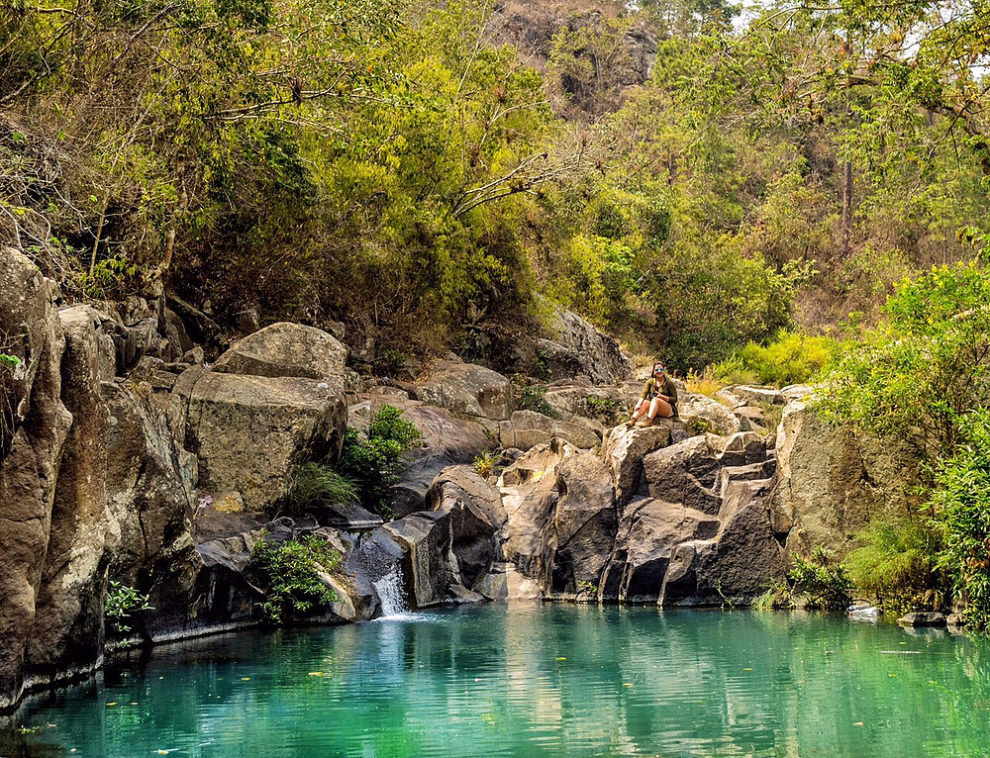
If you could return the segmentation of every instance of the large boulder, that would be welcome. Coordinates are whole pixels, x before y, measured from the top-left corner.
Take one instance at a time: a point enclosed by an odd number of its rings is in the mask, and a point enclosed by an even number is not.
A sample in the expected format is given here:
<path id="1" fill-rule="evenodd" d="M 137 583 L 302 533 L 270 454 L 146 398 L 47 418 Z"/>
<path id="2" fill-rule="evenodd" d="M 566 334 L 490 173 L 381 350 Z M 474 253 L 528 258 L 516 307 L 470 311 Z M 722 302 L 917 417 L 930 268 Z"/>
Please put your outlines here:
<path id="1" fill-rule="evenodd" d="M 171 417 L 172 408 L 158 408 L 141 393 L 133 391 L 123 384 L 113 383 L 100 386 L 110 415 L 107 445 L 106 483 L 109 531 L 107 543 L 110 576 L 148 594 L 157 612 L 144 616 L 144 630 L 153 637 L 193 627 L 195 623 L 190 617 L 190 607 L 195 595 L 193 588 L 201 564 L 194 554 L 194 545 L 190 532 L 192 519 L 198 510 L 194 493 L 198 480 L 198 463 L 196 458 L 180 446 L 181 435 L 176 431 L 182 420 Z"/>
<path id="2" fill-rule="evenodd" d="M 696 434 L 711 433 L 719 435 L 732 435 L 742 430 L 750 428 L 749 421 L 735 413 L 726 405 L 704 395 L 693 393 L 679 393 L 678 402 L 678 413 L 682 422 Z"/>
<path id="3" fill-rule="evenodd" d="M 631 503 L 623 510 L 614 547 L 600 587 L 600 596 L 602 600 L 635 603 L 657 603 L 661 595 L 664 579 L 673 554 L 678 545 L 687 541 L 713 538 L 719 529 L 719 521 L 714 516 L 677 504 L 645 497 Z"/>
<path id="4" fill-rule="evenodd" d="M 610 426 L 627 419 L 630 407 L 630 403 L 621 388 L 606 386 L 592 386 L 590 382 L 582 384 L 560 382 L 548 387 L 543 399 L 561 418 L 570 419 L 575 417 L 589 419 Z"/>
<path id="5" fill-rule="evenodd" d="M 0 659 L 0 711 L 12 706 L 20 697 L 23 687 L 23 662 L 36 618 L 36 604 L 47 547 L 58 472 L 72 417 L 61 399 L 61 358 L 66 345 L 55 307 L 56 285 L 44 277 L 28 258 L 12 248 L 0 248 L 0 334 L 5 335 L 4 352 L 19 357 L 23 362 L 15 371 L 0 375 L 3 381 L 0 414 L 0 611 L 0 635 L 5 653 Z"/>
<path id="6" fill-rule="evenodd" d="M 445 408 L 453 412 L 493 420 L 500 420 L 509 418 L 512 399 L 510 383 L 506 377 L 492 370 L 479 365 L 444 359 L 432 365 L 426 377 L 418 382 L 415 389 L 416 398 L 430 404 Z"/>
<path id="7" fill-rule="evenodd" d="M 598 587 L 606 561 L 611 552 L 617 526 L 611 477 L 600 458 L 588 451 L 580 451 L 562 460 L 556 468 L 556 490 L 560 493 L 549 528 L 547 545 L 552 567 L 549 590 L 556 597 L 584 597 L 589 600 L 594 599 L 594 588 Z"/>
<path id="8" fill-rule="evenodd" d="M 904 474 L 914 468 L 909 456 L 899 453 L 897 444 L 892 441 L 882 444 L 877 440 L 858 432 L 850 425 L 835 426 L 822 419 L 804 398 L 787 403 L 775 441 L 779 483 L 772 501 L 779 532 L 789 531 L 787 549 L 807 552 L 819 545 L 829 546 L 841 555 L 849 548 L 854 537 L 877 513 L 904 508 L 912 497 L 908 484 L 913 478 Z"/>
<path id="9" fill-rule="evenodd" d="M 719 529 L 713 539 L 688 541 L 677 547 L 667 571 L 659 602 L 664 605 L 749 605 L 775 582 L 784 580 L 787 566 L 784 550 L 775 538 L 768 512 L 768 501 L 772 486 L 771 479 L 732 481 L 723 495 L 723 504 L 718 516 Z"/>
<path id="10" fill-rule="evenodd" d="M 436 476 L 448 466 L 472 463 L 477 456 L 496 445 L 483 427 L 476 421 L 457 417 L 448 410 L 396 395 L 362 394 L 353 397 L 348 413 L 348 424 L 362 432 L 366 432 L 372 416 L 386 403 L 402 411 L 403 417 L 415 425 L 422 435 L 421 445 L 407 453 L 408 466 L 401 479 L 392 489 L 392 503 L 394 515 L 401 517 L 424 508 L 426 495 Z"/>
<path id="11" fill-rule="evenodd" d="M 113 346 L 97 328 L 100 319 L 88 308 L 76 307 L 59 313 L 66 346 L 62 361 L 62 399 L 73 418 L 59 468 L 43 570 L 35 601 L 36 615 L 25 664 L 32 675 L 55 676 L 80 666 L 95 665 L 103 653 L 103 561 L 110 530 L 107 509 L 106 473 L 108 458 L 108 440 L 111 418 L 101 392 L 101 381 L 113 379 Z"/>
<path id="12" fill-rule="evenodd" d="M 427 497 L 427 505 L 436 512 L 450 515 L 447 523 L 450 533 L 447 575 L 451 582 L 471 591 L 478 590 L 501 556 L 499 534 L 508 518 L 496 488 L 470 467 L 461 465 L 444 469 L 432 484 Z"/>
<path id="13" fill-rule="evenodd" d="M 451 581 L 446 560 L 451 544 L 450 511 L 439 510 L 414 513 L 386 524 L 383 528 L 402 545 L 406 556 L 404 564 L 411 579 L 411 603 L 413 608 L 421 608 L 439 604 L 447 600 Z"/>
<path id="14" fill-rule="evenodd" d="M 305 461 L 339 453 L 346 421 L 346 408 L 342 394 L 322 381 L 296 377 L 265 377 L 216 373 L 192 366 L 176 380 L 173 396 L 185 421 L 184 446 L 198 457 L 200 466 L 200 487 L 208 492 L 239 491 L 248 510 L 261 510 L 280 498 L 293 466 Z"/>
<path id="15" fill-rule="evenodd" d="M 275 323 L 235 342 L 213 365 L 214 371 L 268 377 L 300 377 L 325 381 L 340 389 L 345 387 L 347 348 L 333 336 L 317 328 L 291 323 Z"/>
<path id="16" fill-rule="evenodd" d="M 717 491 L 718 477 L 721 466 L 717 451 L 709 437 L 704 435 L 692 437 L 649 454 L 642 460 L 650 496 L 663 501 L 680 503 L 690 508 L 713 516 L 718 514 L 722 501 Z"/>
<path id="17" fill-rule="evenodd" d="M 576 417 L 571 420 L 554 419 L 534 411 L 523 410 L 513 412 L 510 419 L 499 423 L 499 439 L 502 449 L 514 448 L 526 450 L 539 444 L 548 444 L 552 438 L 559 437 L 579 448 L 591 448 L 600 444 L 602 429 L 601 425 L 589 420 Z"/>
<path id="18" fill-rule="evenodd" d="M 503 471 L 497 484 L 508 519 L 503 530 L 503 554 L 507 562 L 512 563 L 521 575 L 533 583 L 541 594 L 550 584 L 552 557 L 549 544 L 550 528 L 560 494 L 556 474 L 557 464 L 577 453 L 577 449 L 562 440 L 555 439 L 548 445 L 540 445 L 531 449 Z M 525 588 L 526 595 L 531 594 L 530 588 Z"/>
<path id="19" fill-rule="evenodd" d="M 653 426 L 641 427 L 616 426 L 607 433 L 602 446 L 602 456 L 606 466 L 611 475 L 616 492 L 617 504 L 622 505 L 638 494 L 644 494 L 646 490 L 643 474 L 643 460 L 646 455 L 669 444 L 674 423 L 669 419 L 658 419 Z"/>

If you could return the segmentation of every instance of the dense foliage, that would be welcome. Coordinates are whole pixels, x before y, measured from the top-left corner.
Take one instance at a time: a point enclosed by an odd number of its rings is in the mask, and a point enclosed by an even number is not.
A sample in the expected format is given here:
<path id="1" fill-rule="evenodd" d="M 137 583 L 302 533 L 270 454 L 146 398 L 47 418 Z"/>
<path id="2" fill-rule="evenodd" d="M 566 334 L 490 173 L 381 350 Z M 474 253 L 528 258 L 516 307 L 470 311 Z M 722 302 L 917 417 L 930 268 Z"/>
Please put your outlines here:
<path id="1" fill-rule="evenodd" d="M 877 434 L 904 441 L 925 459 L 950 453 L 960 439 L 958 421 L 972 409 L 986 404 L 990 395 L 990 274 L 978 264 L 960 265 L 935 267 L 922 276 L 902 282 L 885 307 L 888 320 L 880 327 L 864 335 L 862 341 L 841 356 L 834 369 L 825 377 L 826 391 L 823 395 L 823 408 L 834 419 L 848 419 Z"/>
<path id="2" fill-rule="evenodd" d="M 307 535 L 298 540 L 294 539 L 279 543 L 266 536 L 257 541 L 253 549 L 250 568 L 257 576 L 265 589 L 267 598 L 261 609 L 267 621 L 275 625 L 282 624 L 294 616 L 304 615 L 319 607 L 328 605 L 337 599 L 335 593 L 321 578 L 321 574 L 329 574 L 340 562 L 340 555 L 325 539 L 316 535 Z"/>
<path id="3" fill-rule="evenodd" d="M 399 409 L 386 404 L 373 414 L 364 439 L 354 427 L 347 427 L 341 458 L 336 464 L 336 470 L 356 485 L 364 506 L 383 515 L 391 515 L 391 489 L 399 480 L 406 467 L 405 453 L 421 440 L 421 434 L 414 424 L 403 417 Z"/>
<path id="4" fill-rule="evenodd" d="M 293 472 L 281 504 L 281 510 L 290 515 L 298 515 L 314 509 L 318 509 L 337 504 L 346 504 L 358 501 L 358 490 L 350 480 L 326 465 L 315 462 L 308 462 L 297 467 Z"/>
<path id="5" fill-rule="evenodd" d="M 898 615 L 915 610 L 936 610 L 944 607 L 949 594 L 944 572 L 937 569 L 936 560 L 939 543 L 938 537 L 918 515 L 901 514 L 896 516 L 879 515 L 858 536 L 859 545 L 846 557 L 844 563 L 852 580 L 860 590 L 870 596 L 883 612 Z"/>
<path id="6" fill-rule="evenodd" d="M 978 628 L 990 628 L 990 410 L 981 407 L 960 423 L 960 433 L 964 440 L 952 455 L 940 461 L 936 469 L 934 489 L 930 503 L 931 513 L 930 525 L 940 537 L 942 548 L 937 555 L 937 566 L 952 578 L 956 593 L 966 600 L 966 616 L 969 623 Z"/>
<path id="7" fill-rule="evenodd" d="M 939 46 L 982 30 L 982 18 L 964 3 L 945 27 L 931 23 L 933 5 L 917 0 L 889 13 L 872 0 L 831 9 L 772 3 L 744 22 L 730 23 L 734 10 L 724 2 L 602 3 L 595 9 L 573 0 L 539 68 L 527 66 L 495 31 L 506 8 L 481 0 L 441 4 L 423 0 L 194 0 L 81 4 L 40 0 L 0 7 L 0 237 L 24 248 L 76 297 L 115 298 L 172 287 L 216 315 L 258 305 L 266 316 L 346 322 L 356 339 L 408 353 L 448 346 L 488 359 L 502 336 L 539 329 L 533 292 L 543 291 L 682 370 L 699 370 L 752 342 L 763 345 L 782 328 L 820 330 L 849 318 L 872 320 L 896 281 L 938 262 L 970 257 L 987 211 L 981 91 L 971 74 L 987 52 L 977 41 L 936 56 Z M 636 40 L 659 37 L 655 62 L 645 64 Z"/>

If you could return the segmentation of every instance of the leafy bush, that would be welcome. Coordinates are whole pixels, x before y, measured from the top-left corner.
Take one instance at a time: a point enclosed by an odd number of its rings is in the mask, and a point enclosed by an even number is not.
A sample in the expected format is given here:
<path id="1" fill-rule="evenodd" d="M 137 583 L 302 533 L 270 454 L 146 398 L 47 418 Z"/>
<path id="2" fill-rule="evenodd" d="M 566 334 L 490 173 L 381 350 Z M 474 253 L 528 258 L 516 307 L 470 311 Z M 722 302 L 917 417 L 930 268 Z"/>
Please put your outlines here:
<path id="1" fill-rule="evenodd" d="M 980 408 L 959 424 L 965 440 L 954 455 L 940 461 L 936 469 L 934 490 L 930 501 L 931 517 L 930 524 L 941 538 L 941 549 L 937 555 L 936 566 L 950 575 L 955 592 L 966 600 L 966 617 L 971 626 L 981 629 L 990 628 L 990 409 Z"/>
<path id="2" fill-rule="evenodd" d="M 341 458 L 336 466 L 338 472 L 358 486 L 362 503 L 367 507 L 385 516 L 391 514 L 391 488 L 400 478 L 406 466 L 403 454 L 421 439 L 421 434 L 413 423 L 403 418 L 401 410 L 386 403 L 373 415 L 369 426 L 366 440 L 362 440 L 357 430 L 350 427 L 346 430 Z"/>
<path id="3" fill-rule="evenodd" d="M 986 405 L 990 398 L 990 351 L 985 350 L 990 332 L 990 273 L 975 264 L 937 267 L 918 279 L 902 282 L 884 307 L 890 322 L 866 335 L 862 343 L 843 351 L 825 377 L 818 405 L 828 418 L 841 422 L 850 421 L 876 435 L 904 441 L 920 459 L 932 460 L 940 455 L 951 455 L 962 440 L 957 423 L 970 409 Z"/>
<path id="4" fill-rule="evenodd" d="M 110 579 L 104 606 L 104 614 L 110 625 L 113 634 L 122 635 L 127 633 L 132 629 L 127 622 L 134 614 L 153 609 L 149 604 L 149 596 L 138 591 L 132 587 Z"/>
<path id="5" fill-rule="evenodd" d="M 86 296 L 91 298 L 104 300 L 121 299 L 136 290 L 139 276 L 139 271 L 137 266 L 128 262 L 125 257 L 115 256 L 96 263 L 93 267 L 91 272 L 80 274 L 76 282 Z"/>
<path id="6" fill-rule="evenodd" d="M 297 467 L 293 473 L 282 502 L 282 509 L 291 515 L 297 515 L 311 509 L 358 501 L 358 490 L 354 483 L 346 477 L 323 464 L 311 462 Z"/>
<path id="7" fill-rule="evenodd" d="M 844 610 L 851 602 L 849 591 L 851 584 L 841 563 L 835 561 L 834 554 L 822 545 L 814 550 L 808 559 L 796 554 L 793 557 L 794 564 L 788 575 L 793 582 L 792 594 L 795 599 L 803 600 L 805 607 L 812 609 L 833 610 Z"/>
<path id="8" fill-rule="evenodd" d="M 877 518 L 856 536 L 860 546 L 850 552 L 845 561 L 851 579 L 860 590 L 868 594 L 884 613 L 902 614 L 911 611 L 938 608 L 944 597 L 936 571 L 934 558 L 937 548 L 936 536 L 920 523 L 905 516 L 900 518 Z"/>
<path id="9" fill-rule="evenodd" d="M 765 345 L 750 342 L 731 357 L 713 367 L 713 375 L 733 383 L 748 383 L 739 379 L 749 379 L 757 383 L 784 386 L 808 381 L 831 363 L 839 348 L 839 343 L 827 337 L 811 337 L 780 330 L 772 341 Z"/>
<path id="10" fill-rule="evenodd" d="M 315 535 L 308 535 L 298 540 L 289 540 L 283 543 L 278 543 L 266 537 L 258 540 L 253 549 L 250 568 L 258 577 L 266 589 L 268 601 L 261 606 L 266 620 L 273 625 L 283 624 L 290 616 L 309 613 L 315 606 L 324 606 L 336 600 L 335 592 L 322 581 L 320 574 L 332 571 L 340 562 L 340 554 L 323 539 Z"/>

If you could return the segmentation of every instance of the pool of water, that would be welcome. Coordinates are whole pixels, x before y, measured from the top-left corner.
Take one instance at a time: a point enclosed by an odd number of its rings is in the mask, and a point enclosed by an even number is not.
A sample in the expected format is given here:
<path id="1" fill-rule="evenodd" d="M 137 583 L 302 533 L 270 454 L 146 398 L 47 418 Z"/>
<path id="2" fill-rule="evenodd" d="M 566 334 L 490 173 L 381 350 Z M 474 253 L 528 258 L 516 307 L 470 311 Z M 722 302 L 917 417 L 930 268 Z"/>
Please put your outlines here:
<path id="1" fill-rule="evenodd" d="M 492 605 L 415 614 L 383 622 L 276 633 L 243 633 L 158 648 L 143 661 L 118 661 L 95 680 L 31 702 L 16 719 L 23 730 L 0 737 L 0 756 L 193 756 L 197 757 L 376 756 L 835 756 L 983 756 L 990 753 L 990 642 L 940 634 L 912 635 L 902 629 L 806 615 L 670 611 L 554 605 Z"/>

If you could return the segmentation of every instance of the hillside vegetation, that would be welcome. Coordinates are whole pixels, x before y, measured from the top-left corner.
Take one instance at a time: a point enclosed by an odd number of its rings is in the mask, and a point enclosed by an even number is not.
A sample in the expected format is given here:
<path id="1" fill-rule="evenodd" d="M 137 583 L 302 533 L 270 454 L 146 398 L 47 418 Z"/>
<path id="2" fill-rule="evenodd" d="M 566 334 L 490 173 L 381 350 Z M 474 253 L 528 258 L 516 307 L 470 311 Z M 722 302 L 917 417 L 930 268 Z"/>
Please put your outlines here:
<path id="1" fill-rule="evenodd" d="M 498 351 L 501 336 L 538 325 L 537 290 L 581 312 L 644 351 L 659 352 L 680 370 L 699 369 L 785 327 L 821 332 L 872 322 L 896 281 L 938 263 L 972 258 L 987 209 L 982 111 L 980 20 L 963 6 L 949 24 L 933 24 L 934 5 L 859 3 L 837 11 L 778 5 L 743 23 L 724 4 L 645 4 L 635 13 L 616 5 L 550 3 L 527 10 L 471 0 L 441 5 L 417 0 L 163 0 L 92 3 L 39 0 L 0 8 L 0 236 L 21 247 L 79 298 L 114 299 L 167 287 L 217 315 L 257 306 L 264 317 L 348 323 L 351 334 L 376 339 L 380 350 L 462 349 L 479 330 L 495 336 L 484 343 Z"/>

